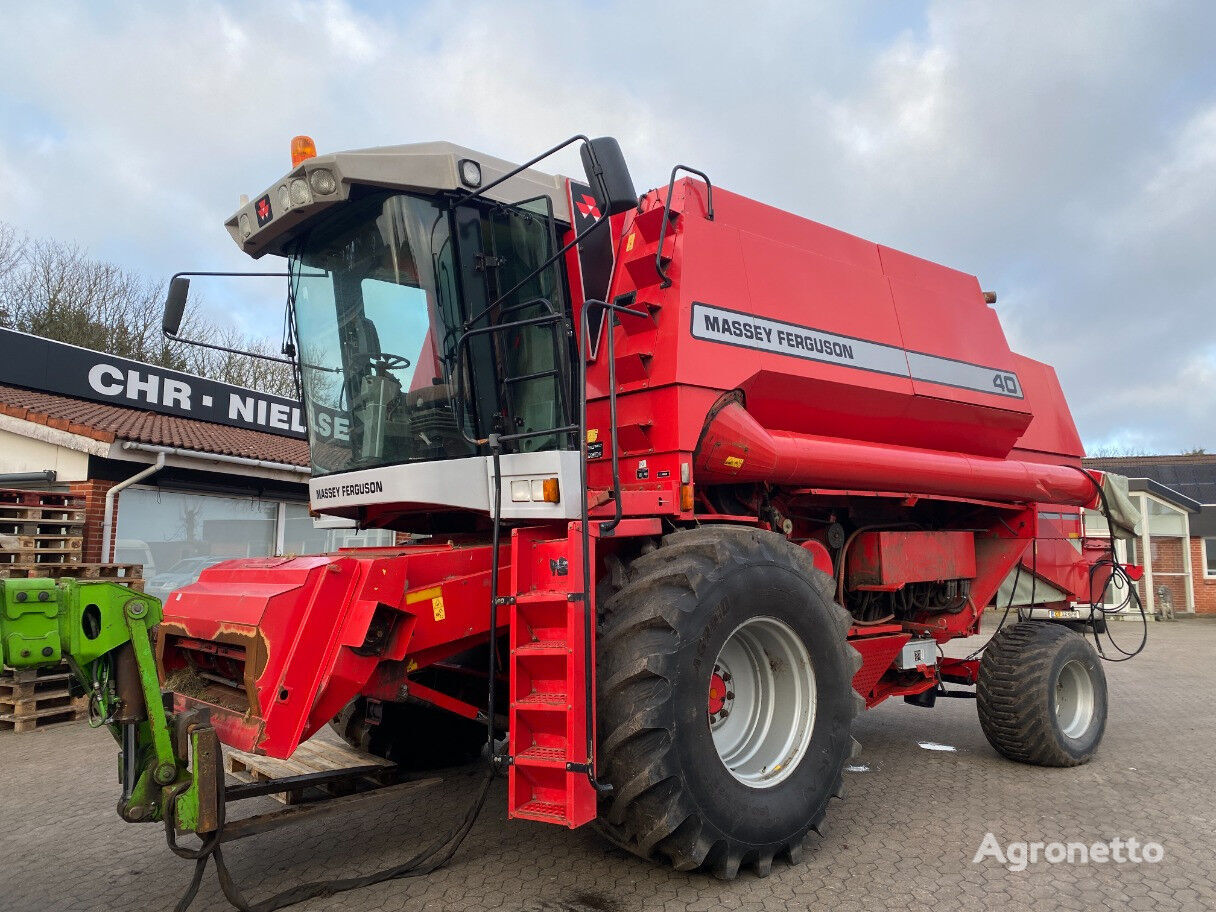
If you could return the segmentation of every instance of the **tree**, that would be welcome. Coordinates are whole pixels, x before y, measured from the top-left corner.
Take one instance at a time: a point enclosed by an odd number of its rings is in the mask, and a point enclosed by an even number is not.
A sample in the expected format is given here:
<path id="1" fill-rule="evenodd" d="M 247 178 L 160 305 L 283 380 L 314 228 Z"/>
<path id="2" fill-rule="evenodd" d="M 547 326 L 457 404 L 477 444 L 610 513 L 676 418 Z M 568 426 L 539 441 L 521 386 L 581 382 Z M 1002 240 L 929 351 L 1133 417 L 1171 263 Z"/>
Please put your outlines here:
<path id="1" fill-rule="evenodd" d="M 24 238 L 19 236 L 13 226 L 0 222 L 0 279 L 7 275 L 21 259 L 23 253 L 25 242 Z"/>
<path id="2" fill-rule="evenodd" d="M 291 366 L 189 345 L 165 338 L 160 330 L 165 284 L 114 265 L 93 259 L 79 246 L 48 239 L 26 240 L 13 227 L 0 222 L 0 322 L 2 326 L 123 357 L 281 395 L 295 395 Z M 197 298 L 187 310 L 180 332 L 184 337 L 265 355 L 272 352 L 271 345 L 200 317 Z"/>

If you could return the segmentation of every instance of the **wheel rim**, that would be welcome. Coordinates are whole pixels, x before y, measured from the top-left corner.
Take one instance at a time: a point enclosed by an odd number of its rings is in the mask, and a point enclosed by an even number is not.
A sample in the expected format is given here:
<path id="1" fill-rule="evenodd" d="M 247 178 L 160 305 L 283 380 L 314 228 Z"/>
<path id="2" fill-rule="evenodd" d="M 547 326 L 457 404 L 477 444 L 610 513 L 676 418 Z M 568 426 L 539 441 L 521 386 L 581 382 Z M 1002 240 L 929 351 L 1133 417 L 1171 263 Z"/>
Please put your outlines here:
<path id="1" fill-rule="evenodd" d="M 1055 687 L 1055 711 L 1057 723 L 1063 734 L 1074 739 L 1080 738 L 1089 727 L 1094 717 L 1096 700 L 1094 684 L 1088 670 L 1082 662 L 1074 659 L 1067 662 L 1061 670 Z"/>
<path id="2" fill-rule="evenodd" d="M 772 617 L 755 617 L 738 626 L 725 641 L 715 661 L 709 688 L 709 723 L 714 746 L 722 763 L 735 779 L 754 788 L 772 787 L 787 778 L 797 767 L 807 752 L 816 714 L 816 687 L 813 667 L 805 644 L 789 625 Z"/>

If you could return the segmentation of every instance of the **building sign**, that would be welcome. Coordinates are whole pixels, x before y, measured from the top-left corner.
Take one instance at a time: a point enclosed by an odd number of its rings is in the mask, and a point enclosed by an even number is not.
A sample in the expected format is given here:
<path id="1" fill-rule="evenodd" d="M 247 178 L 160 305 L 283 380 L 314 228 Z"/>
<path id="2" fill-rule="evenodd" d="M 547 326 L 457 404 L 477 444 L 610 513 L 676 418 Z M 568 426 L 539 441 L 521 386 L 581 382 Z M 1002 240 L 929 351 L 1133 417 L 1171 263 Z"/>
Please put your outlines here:
<path id="1" fill-rule="evenodd" d="M 0 329 L 0 383 L 66 396 L 298 438 L 307 436 L 303 409 L 298 401 L 151 365 L 7 329 Z"/>

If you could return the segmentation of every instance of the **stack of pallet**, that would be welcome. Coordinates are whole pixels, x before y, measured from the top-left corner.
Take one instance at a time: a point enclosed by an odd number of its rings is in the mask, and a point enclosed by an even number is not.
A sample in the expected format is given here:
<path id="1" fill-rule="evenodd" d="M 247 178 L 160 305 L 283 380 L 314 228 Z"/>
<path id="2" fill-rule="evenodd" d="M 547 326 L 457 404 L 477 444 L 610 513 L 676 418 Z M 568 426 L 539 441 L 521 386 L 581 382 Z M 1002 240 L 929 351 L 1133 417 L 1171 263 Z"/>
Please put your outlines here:
<path id="1" fill-rule="evenodd" d="M 139 591 L 143 589 L 142 566 L 138 564 L 82 563 L 86 515 L 84 498 L 59 492 L 7 489 L 0 489 L 0 579 L 36 577 L 91 579 L 114 579 Z"/>
<path id="2" fill-rule="evenodd" d="M 74 564 L 81 563 L 85 515 L 84 498 L 62 493 L 4 489 L 0 489 L 0 565 Z"/>
<path id="3" fill-rule="evenodd" d="M 0 579 L 40 577 L 57 579 L 69 577 L 80 580 L 107 580 L 120 583 L 136 591 L 144 591 L 144 581 L 142 577 L 142 564 L 100 564 L 96 563 L 50 564 L 12 564 L 0 563 Z"/>
<path id="4" fill-rule="evenodd" d="M 0 675 L 0 731 L 27 732 L 53 723 L 80 720 L 87 716 L 87 696 L 71 696 L 69 689 L 70 675 L 65 664 L 49 668 L 5 669 Z"/>
<path id="5" fill-rule="evenodd" d="M 82 563 L 86 513 L 84 498 L 58 492 L 0 489 L 0 579 L 43 577 L 56 579 L 66 577 L 87 580 L 112 579 L 139 591 L 143 590 L 142 567 L 138 564 Z M 62 665 L 43 669 L 0 669 L 0 731 L 26 732 L 52 723 L 82 719 L 87 713 L 86 698 L 70 696 L 68 666 Z"/>

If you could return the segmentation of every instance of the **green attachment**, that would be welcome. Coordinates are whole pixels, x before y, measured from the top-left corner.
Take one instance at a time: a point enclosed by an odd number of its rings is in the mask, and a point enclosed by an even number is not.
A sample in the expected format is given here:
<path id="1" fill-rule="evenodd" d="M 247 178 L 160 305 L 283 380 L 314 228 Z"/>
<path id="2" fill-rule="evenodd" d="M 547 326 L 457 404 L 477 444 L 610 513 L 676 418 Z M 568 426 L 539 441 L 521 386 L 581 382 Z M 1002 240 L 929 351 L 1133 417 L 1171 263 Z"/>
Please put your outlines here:
<path id="1" fill-rule="evenodd" d="M 53 579 L 36 579 L 2 580 L 3 610 L 0 614 L 0 663 L 19 669 L 58 664 L 63 658 L 63 643 L 59 621 L 61 610 L 60 593 Z"/>
<path id="2" fill-rule="evenodd" d="M 89 694 L 92 706 L 118 739 L 122 726 L 111 720 L 122 707 L 115 679 L 121 649 L 129 644 L 134 654 L 134 681 L 127 670 L 127 718 L 118 713 L 118 720 L 139 726 L 135 749 L 139 756 L 139 769 L 126 804 L 135 810 L 134 819 L 155 819 L 160 815 L 159 788 L 174 782 L 179 774 L 148 631 L 163 619 L 160 601 L 112 581 L 30 578 L 0 580 L 0 664 L 21 668 L 55 665 L 64 659 Z M 142 696 L 143 707 L 139 707 L 136 695 Z"/>
<path id="3" fill-rule="evenodd" d="M 0 664 L 21 668 L 57 665 L 66 656 L 82 669 L 132 639 L 133 632 L 128 622 L 130 603 L 138 607 L 137 617 L 144 632 L 145 646 L 147 629 L 159 623 L 162 616 L 160 602 L 154 597 L 135 592 L 115 582 L 62 580 L 31 578 L 0 580 Z"/>
<path id="4" fill-rule="evenodd" d="M 223 774 L 221 770 L 221 746 L 215 731 L 208 726 L 199 726 L 189 731 L 190 753 L 192 760 L 189 783 L 176 797 L 173 807 L 177 829 L 202 835 L 216 830 L 219 826 L 219 810 L 223 785 Z M 166 789 L 166 793 L 176 791 L 171 789 Z"/>
<path id="5" fill-rule="evenodd" d="M 153 779 L 160 785 L 172 784 L 177 775 L 177 764 L 172 745 L 168 721 L 161 695 L 160 685 L 152 652 L 147 620 L 151 614 L 148 602 L 133 597 L 126 600 L 124 607 L 126 623 L 134 649 L 149 720 L 154 749 L 156 766 L 153 772 Z M 160 604 L 152 598 L 157 622 L 160 618 Z"/>
<path id="6" fill-rule="evenodd" d="M 220 742 L 213 729 L 202 720 L 177 719 L 184 724 L 180 751 L 175 752 L 170 716 L 165 710 L 149 632 L 163 617 L 160 601 L 111 581 L 56 580 L 36 578 L 0 580 L 0 663 L 19 668 L 56 665 L 64 659 L 90 695 L 91 707 L 130 754 L 128 765 L 120 756 L 120 778 L 130 775 L 118 807 L 120 816 L 131 822 L 154 822 L 171 813 L 178 828 L 203 833 L 217 829 L 222 782 Z M 193 758 L 192 768 L 187 768 L 186 755 Z"/>

